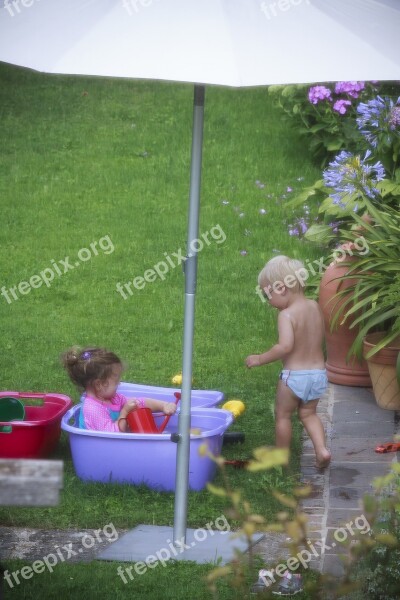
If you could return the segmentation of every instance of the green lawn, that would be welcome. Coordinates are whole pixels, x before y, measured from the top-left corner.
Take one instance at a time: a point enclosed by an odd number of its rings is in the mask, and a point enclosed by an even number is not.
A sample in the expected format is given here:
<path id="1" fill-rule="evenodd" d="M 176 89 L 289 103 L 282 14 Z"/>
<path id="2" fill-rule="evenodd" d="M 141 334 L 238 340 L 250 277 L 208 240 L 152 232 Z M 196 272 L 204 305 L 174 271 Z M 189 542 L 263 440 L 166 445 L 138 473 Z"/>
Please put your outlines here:
<path id="1" fill-rule="evenodd" d="M 162 386 L 171 385 L 171 377 L 181 370 L 184 280 L 180 266 L 171 266 L 163 279 L 159 278 L 123 298 L 115 286 L 129 282 L 185 247 L 191 142 L 192 88 L 186 85 L 122 80 L 47 76 L 0 65 L 0 122 L 1 282 L 0 310 L 2 358 L 1 389 L 10 390 L 66 393 L 76 401 L 79 396 L 59 364 L 59 355 L 72 344 L 107 346 L 128 362 L 124 380 Z M 272 106 L 266 89 L 236 90 L 209 87 L 206 97 L 200 236 L 208 234 L 209 242 L 199 254 L 195 344 L 193 370 L 195 388 L 223 390 L 227 399 L 241 398 L 247 410 L 233 427 L 246 433 L 246 444 L 226 447 L 227 458 L 246 458 L 256 446 L 274 443 L 273 403 L 279 364 L 247 371 L 243 359 L 250 353 L 262 351 L 276 340 L 276 316 L 255 293 L 258 272 L 272 255 L 283 252 L 303 259 L 319 257 L 318 250 L 287 234 L 287 224 L 292 217 L 285 207 L 285 197 L 316 180 L 320 174 L 298 138 Z M 100 527 L 111 521 L 118 527 L 134 527 L 137 523 L 172 524 L 174 495 L 134 487 L 82 483 L 75 475 L 65 434 L 55 455 L 65 461 L 65 479 L 60 506 L 49 509 L 0 509 L 0 525 L 44 527 Z M 272 484 L 285 491 L 298 472 L 299 430 L 296 426 L 289 476 L 231 470 L 232 485 L 243 490 L 256 512 L 271 518 L 278 506 L 270 493 Z M 188 526 L 200 527 L 223 512 L 224 501 L 205 492 L 189 493 Z M 55 278 L 37 288 L 38 275 L 51 267 Z M 31 598 L 28 585 L 10 597 Z M 110 567 L 90 566 L 94 578 Z M 65 579 L 81 568 L 67 565 Z M 32 281 L 31 289 L 21 283 Z"/>

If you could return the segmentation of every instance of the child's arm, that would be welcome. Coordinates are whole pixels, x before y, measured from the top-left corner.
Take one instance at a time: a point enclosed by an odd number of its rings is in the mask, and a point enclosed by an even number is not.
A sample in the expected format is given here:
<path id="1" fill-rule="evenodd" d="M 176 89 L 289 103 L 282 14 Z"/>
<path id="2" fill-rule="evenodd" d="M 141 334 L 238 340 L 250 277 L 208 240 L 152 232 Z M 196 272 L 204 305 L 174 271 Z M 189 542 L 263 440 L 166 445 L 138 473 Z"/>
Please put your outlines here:
<path id="1" fill-rule="evenodd" d="M 177 407 L 175 403 L 171 403 L 148 398 L 145 398 L 145 406 L 155 412 L 162 412 L 167 415 L 173 415 L 176 411 Z"/>
<path id="2" fill-rule="evenodd" d="M 278 334 L 279 336 L 277 344 L 264 353 L 257 355 L 251 355 L 246 358 L 246 366 L 249 368 L 266 364 L 281 360 L 293 350 L 294 344 L 294 334 L 292 324 L 289 315 L 283 311 L 279 313 L 278 322 Z"/>

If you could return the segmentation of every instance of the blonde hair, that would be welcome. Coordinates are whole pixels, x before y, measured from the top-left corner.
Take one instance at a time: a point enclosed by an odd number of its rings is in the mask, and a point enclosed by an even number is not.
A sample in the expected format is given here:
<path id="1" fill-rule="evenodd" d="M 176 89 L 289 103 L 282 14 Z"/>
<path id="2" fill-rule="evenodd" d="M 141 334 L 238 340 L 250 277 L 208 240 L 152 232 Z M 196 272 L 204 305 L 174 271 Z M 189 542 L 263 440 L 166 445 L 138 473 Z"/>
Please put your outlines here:
<path id="1" fill-rule="evenodd" d="M 300 275 L 300 272 L 304 273 L 306 270 L 303 263 L 299 260 L 290 258 L 284 255 L 278 255 L 268 261 L 259 274 L 258 278 L 258 282 L 261 288 L 265 288 L 268 284 L 273 285 L 278 282 L 299 293 L 304 287 L 304 277 Z M 290 284 L 288 280 L 290 275 Z"/>
<path id="2" fill-rule="evenodd" d="M 119 357 L 115 354 L 103 348 L 93 347 L 89 347 L 81 349 L 75 346 L 66 351 L 61 358 L 64 367 L 73 383 L 80 389 L 86 389 L 87 386 L 97 379 L 106 380 L 112 375 L 114 365 L 119 365 L 124 366 Z"/>

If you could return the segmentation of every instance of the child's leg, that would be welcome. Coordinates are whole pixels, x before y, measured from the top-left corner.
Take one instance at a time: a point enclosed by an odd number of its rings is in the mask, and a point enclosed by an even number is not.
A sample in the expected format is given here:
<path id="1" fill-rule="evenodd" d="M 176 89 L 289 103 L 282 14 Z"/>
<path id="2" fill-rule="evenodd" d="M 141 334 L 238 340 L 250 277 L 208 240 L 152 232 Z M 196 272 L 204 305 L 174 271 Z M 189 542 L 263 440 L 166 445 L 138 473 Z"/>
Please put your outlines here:
<path id="1" fill-rule="evenodd" d="M 287 386 L 280 380 L 277 387 L 277 394 L 275 406 L 275 420 L 276 446 L 279 448 L 290 448 L 292 432 L 292 424 L 291 420 L 293 413 L 299 408 L 299 399 L 293 393 L 289 387 Z"/>
<path id="2" fill-rule="evenodd" d="M 331 459 L 331 455 L 329 451 L 326 447 L 325 431 L 321 421 L 316 412 L 318 400 L 313 400 L 306 403 L 300 402 L 298 411 L 299 417 L 312 441 L 315 450 L 317 467 L 322 468 L 327 467 Z"/>

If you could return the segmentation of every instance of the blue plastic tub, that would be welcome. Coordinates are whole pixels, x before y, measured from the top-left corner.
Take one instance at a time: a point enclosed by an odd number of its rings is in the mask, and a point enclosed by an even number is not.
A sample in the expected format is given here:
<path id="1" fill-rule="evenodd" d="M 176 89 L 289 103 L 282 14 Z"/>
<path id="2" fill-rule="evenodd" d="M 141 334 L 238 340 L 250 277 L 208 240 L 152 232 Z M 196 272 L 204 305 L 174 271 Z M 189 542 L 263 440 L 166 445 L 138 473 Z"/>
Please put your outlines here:
<path id="1" fill-rule="evenodd" d="M 76 405 L 64 415 L 61 426 L 69 435 L 73 463 L 76 473 L 81 480 L 108 483 L 127 483 L 135 485 L 144 484 L 153 489 L 164 491 L 174 491 L 175 485 L 177 444 L 171 440 L 171 433 L 177 432 L 178 422 L 178 415 L 172 416 L 163 434 L 140 434 L 103 432 L 81 429 L 77 426 L 79 417 L 80 405 Z M 214 455 L 220 455 L 224 433 L 233 421 L 232 412 L 213 408 L 193 408 L 191 412 L 191 429 L 200 431 L 190 434 L 189 488 L 200 492 L 215 475 L 216 465 L 212 460 L 199 454 L 199 447 L 205 443 Z M 158 425 L 163 419 L 164 415 L 155 418 Z"/>
<path id="2" fill-rule="evenodd" d="M 131 397 L 135 398 L 140 397 L 147 397 L 170 402 L 175 402 L 174 392 L 180 392 L 181 388 L 173 388 L 152 386 L 140 384 L 121 382 L 117 390 L 118 392 L 127 397 Z M 214 407 L 221 403 L 224 399 L 224 395 L 221 391 L 207 390 L 192 390 L 191 395 L 191 404 L 192 408 L 203 408 Z"/>

